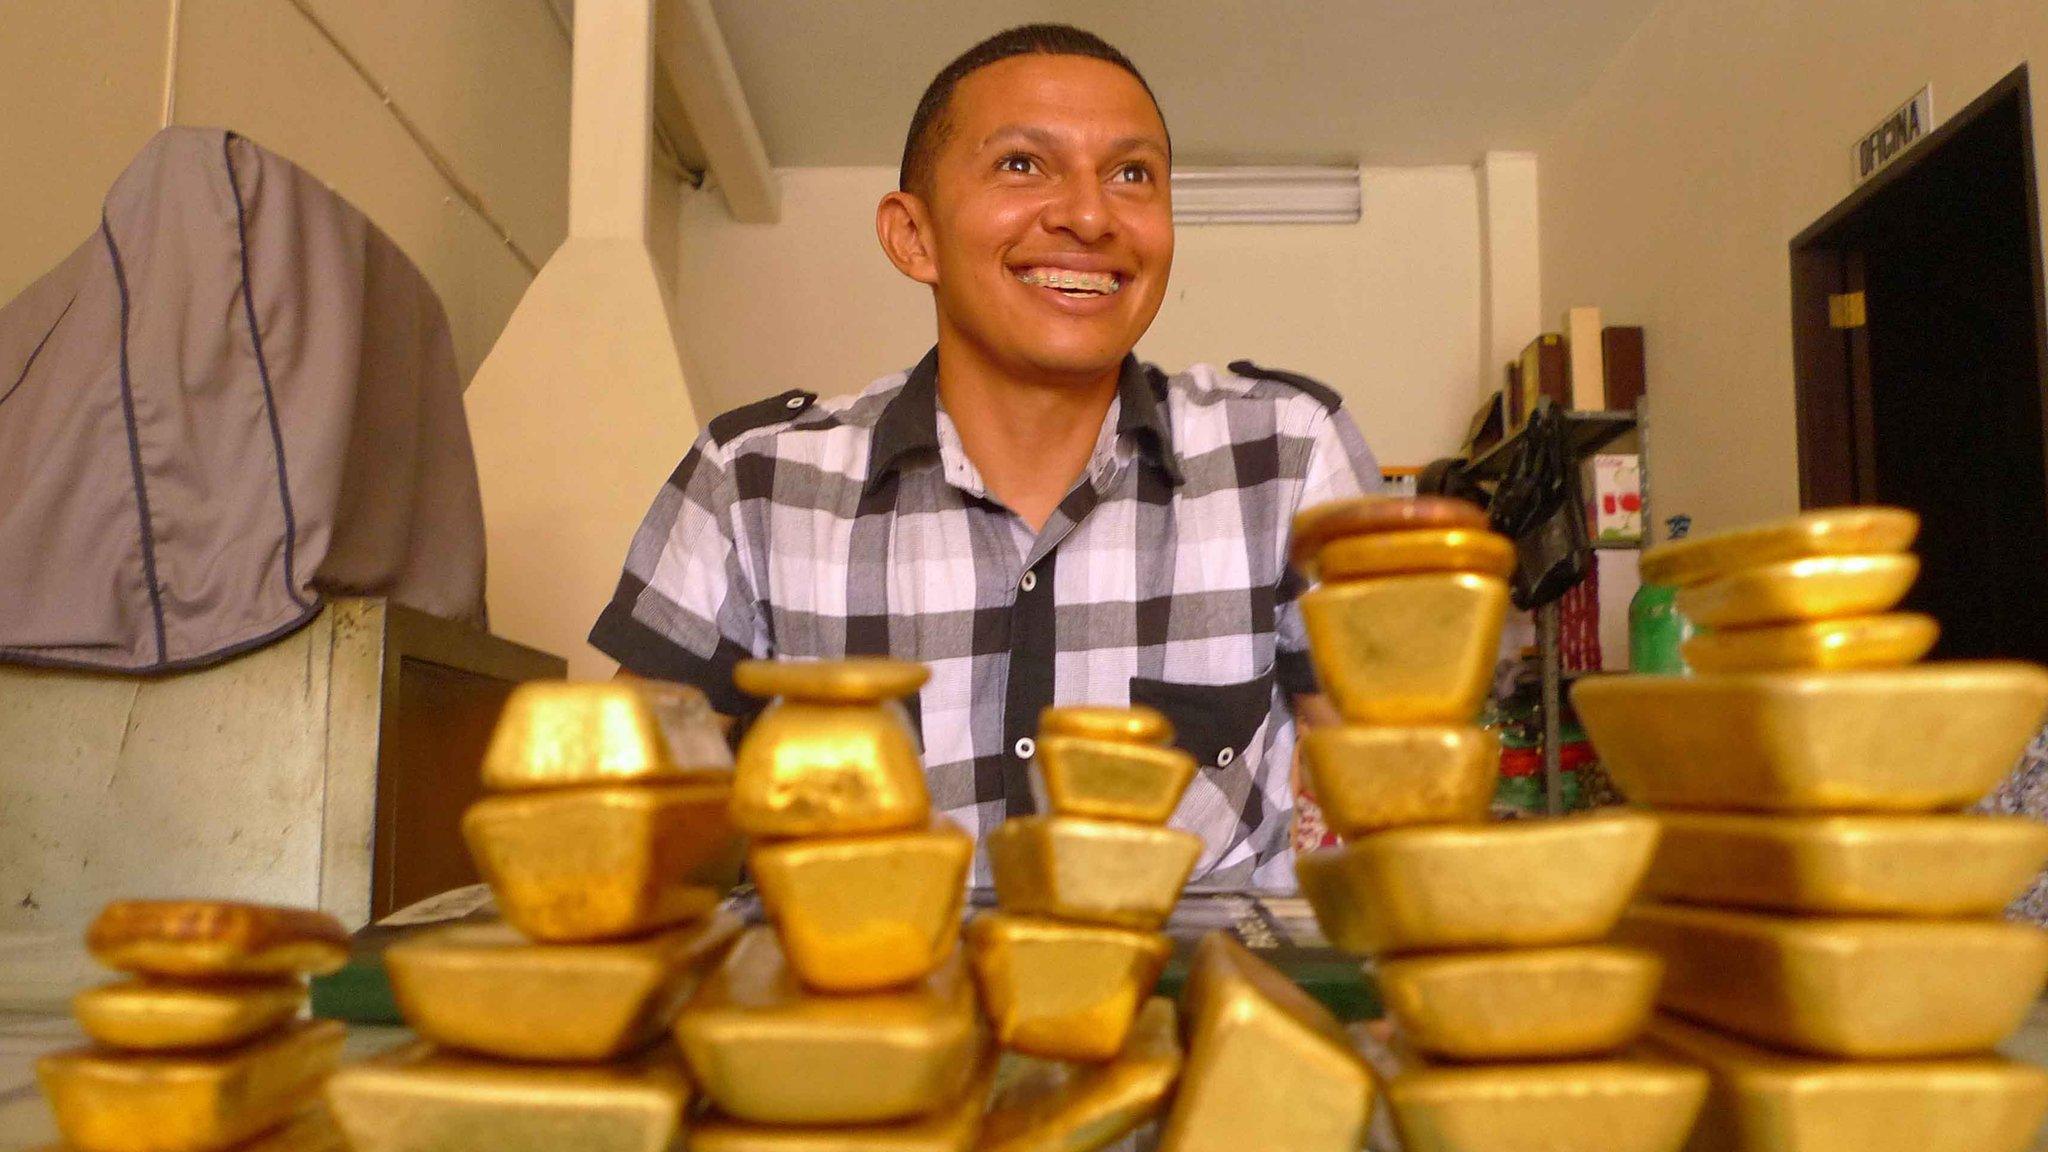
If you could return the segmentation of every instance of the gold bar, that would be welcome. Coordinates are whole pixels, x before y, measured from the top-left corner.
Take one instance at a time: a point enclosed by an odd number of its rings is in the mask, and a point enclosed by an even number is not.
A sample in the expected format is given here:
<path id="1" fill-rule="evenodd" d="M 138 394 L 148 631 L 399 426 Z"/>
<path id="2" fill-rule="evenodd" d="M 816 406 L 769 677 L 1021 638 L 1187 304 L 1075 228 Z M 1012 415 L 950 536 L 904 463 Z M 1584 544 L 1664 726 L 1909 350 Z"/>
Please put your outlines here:
<path id="1" fill-rule="evenodd" d="M 1687 677 L 1620 676 L 1588 678 L 1575 685 L 1571 698 L 1606 766 L 1631 801 L 1660 807 L 1792 812 L 1919 811 L 1961 807 L 1984 795 L 2004 777 L 2048 709 L 2048 671 L 2023 663 L 1955 662 L 1886 670 L 1728 674 Z"/>
<path id="2" fill-rule="evenodd" d="M 101 1045 L 135 1051 L 205 1050 L 233 1046 L 279 1030 L 295 1019 L 306 1000 L 306 986 L 298 981 L 213 983 L 176 983 L 137 978 L 79 992 L 72 1000 L 73 1015 L 86 1035 Z"/>
<path id="3" fill-rule="evenodd" d="M 2018 1027 L 2040 991 L 2048 964 L 2048 934 L 2030 924 L 1997 921 L 1800 918 L 1667 905 L 1638 905 L 1622 919 L 1617 939 L 1658 953 L 1667 965 L 1659 1005 L 1760 1043 L 1829 1057 L 1904 1058 L 1960 1054 L 1992 1048 Z"/>
<path id="4" fill-rule="evenodd" d="M 657 1048 L 625 1064 L 553 1065 L 501 1062 L 445 1053 L 423 1041 L 343 1068 L 330 1078 L 325 1095 L 354 1152 L 451 1152 L 456 1149 L 495 1152 L 671 1152 L 681 1135 L 692 1100 L 691 1082 L 670 1048 Z"/>
<path id="5" fill-rule="evenodd" d="M 675 765 L 655 714 L 642 692 L 628 681 L 579 682 L 535 681 L 518 685 L 508 697 L 480 768 L 485 787 L 497 792 L 594 784 L 686 782 L 693 777 Z"/>
<path id="6" fill-rule="evenodd" d="M 743 660 L 734 669 L 734 684 L 742 692 L 765 699 L 781 698 L 812 703 L 842 705 L 870 705 L 907 696 L 919 691 L 929 677 L 929 669 L 920 663 L 875 657 L 857 657 L 831 661 Z"/>
<path id="7" fill-rule="evenodd" d="M 1792 670 L 1840 671 L 1845 669 L 1903 667 L 1924 658 L 1938 639 L 1939 627 L 1934 618 L 1914 613 L 1888 613 L 1760 627 L 1702 631 L 1685 641 L 1681 648 L 1686 663 L 1694 672 L 1711 673 Z"/>
<path id="8" fill-rule="evenodd" d="M 1887 613 L 1903 599 L 1919 572 L 1919 560 L 1910 554 L 1814 557 L 1739 570 L 1702 584 L 1679 589 L 1676 599 L 1677 610 L 1698 628 L 1729 629 Z"/>
<path id="9" fill-rule="evenodd" d="M 1314 663 L 1326 692 L 1347 721 L 1357 724 L 1466 724 L 1473 720 L 1491 684 L 1508 596 L 1507 585 L 1501 579 L 1468 573 L 1439 573 L 1385 577 L 1349 583 L 1320 585 L 1300 599 Z"/>
<path id="10" fill-rule="evenodd" d="M 1169 820 L 1196 770 L 1194 759 L 1181 749 L 1075 735 L 1042 734 L 1036 744 L 1036 760 L 1050 810 L 1061 815 L 1091 817 L 1157 825 Z"/>
<path id="11" fill-rule="evenodd" d="M 1644 551 L 1640 560 L 1644 583 L 1688 586 L 1742 569 L 1818 556 L 1899 553 L 1910 547 L 1919 528 L 1918 515 L 1904 509 L 1872 506 L 1828 509 L 1742 529 L 1670 542 Z"/>
<path id="12" fill-rule="evenodd" d="M 1664 834 L 1644 882 L 1644 894 L 1681 902 L 1832 915 L 1964 916 L 1996 914 L 2037 875 L 2048 856 L 2048 827 L 2030 818 L 1953 815 L 1789 816 L 1670 812 L 1659 815 Z"/>
<path id="13" fill-rule="evenodd" d="M 747 930 L 681 1013 L 674 1030 L 701 1091 L 727 1116 L 752 1123 L 811 1125 L 885 1123 L 928 1114 L 959 1097 L 987 1048 L 972 984 L 957 952 L 926 979 L 902 989 L 858 995 L 827 995 L 807 993 L 787 965 L 774 930 L 764 926 Z"/>
<path id="14" fill-rule="evenodd" d="M 1038 816 L 1007 819 L 987 839 L 998 902 L 1006 911 L 1154 932 L 1166 921 L 1204 846 L 1200 836 L 1177 829 L 1068 816 Z"/>
<path id="15" fill-rule="evenodd" d="M 1633 1043 L 1648 1021 L 1655 1001 L 1663 964 L 1653 953 L 1607 945 L 1383 959 L 1376 967 L 1377 981 L 1388 1011 L 1412 1048 L 1429 1055 L 1461 1060 L 1512 1060 L 1598 1057 Z"/>
<path id="16" fill-rule="evenodd" d="M 991 1055 L 982 1069 L 956 1101 L 927 1116 L 891 1124 L 812 1127 L 742 1124 L 713 1116 L 693 1125 L 688 1135 L 688 1152 L 966 1152 L 975 1148 L 997 1062 Z"/>
<path id="17" fill-rule="evenodd" d="M 760 838 L 800 838 L 914 830 L 925 825 L 930 815 L 929 797 L 916 745 L 903 709 L 895 703 L 839 704 L 783 699 L 769 706 L 748 730 L 737 751 L 732 805 L 734 821 L 748 834 Z"/>
<path id="18" fill-rule="evenodd" d="M 348 959 L 349 934 L 333 916 L 315 910 L 224 901 L 182 900 L 128 900 L 109 903 L 89 926 L 85 943 L 94 958 L 110 968 L 139 975 L 187 979 L 266 979 L 325 974 L 339 969 Z"/>
<path id="19" fill-rule="evenodd" d="M 1377 726 L 1347 725 L 1307 729 L 1302 740 L 1311 786 L 1331 829 L 1346 840 L 1389 828 L 1414 824 L 1467 823 L 1485 821 L 1498 784 L 1499 738 L 1490 731 L 1469 726 Z"/>
<path id="20" fill-rule="evenodd" d="M 624 786 L 551 790 L 486 797 L 469 807 L 461 824 L 473 858 L 498 899 L 504 917 L 527 936 L 542 942 L 578 942 L 635 936 L 708 915 L 736 882 L 744 846 L 734 829 L 727 803 L 734 790 L 719 783 L 671 786 Z"/>
<path id="21" fill-rule="evenodd" d="M 1647 867 L 1657 838 L 1657 822 L 1648 815 L 1620 813 L 1466 826 L 1420 826 L 1394 829 L 1357 839 L 1344 847 L 1301 854 L 1296 865 L 1303 895 L 1310 901 L 1327 939 L 1341 950 L 1370 953 L 1566 945 L 1594 942 L 1609 933 Z"/>
<path id="22" fill-rule="evenodd" d="M 1487 513 L 1476 505 L 1458 498 L 1429 496 L 1409 498 L 1366 496 L 1325 502 L 1298 512 L 1292 523 L 1290 537 L 1290 563 L 1311 580 L 1319 579 L 1314 560 L 1329 542 L 1355 536 L 1393 532 L 1444 529 L 1487 530 Z"/>
<path id="23" fill-rule="evenodd" d="M 2032 1065 L 1989 1055 L 1903 1061 L 1835 1061 L 1793 1056 L 1752 1045 L 1661 1015 L 1651 1025 L 1650 1036 L 1655 1045 L 1707 1070 L 1713 1086 L 1687 1152 L 2023 1152 L 2031 1147 L 2048 1104 L 2048 1073 Z"/>
<path id="24" fill-rule="evenodd" d="M 1338 539 L 1324 546 L 1316 557 L 1320 580 L 1331 583 L 1389 575 L 1441 571 L 1472 572 L 1504 579 L 1512 573 L 1517 562 L 1512 540 L 1488 530 L 1448 528 L 1378 533 Z"/>
<path id="25" fill-rule="evenodd" d="M 1041 737 L 1068 736 L 1124 743 L 1166 745 L 1175 737 L 1172 725 L 1163 713 L 1146 706 L 1115 707 L 1085 706 L 1048 707 L 1040 714 L 1039 733 Z"/>
<path id="26" fill-rule="evenodd" d="M 749 862 L 767 912 L 779 929 L 787 962 L 807 986 L 825 992 L 866 992 L 908 983 L 929 974 L 955 949 L 975 841 L 952 821 L 936 816 L 925 830 L 856 837 L 794 840 L 754 846 Z"/>
<path id="27" fill-rule="evenodd" d="M 738 935 L 742 921 L 725 912 L 703 922 L 641 939 L 599 944 L 531 944 L 508 925 L 455 925 L 395 943 L 383 954 L 393 993 L 408 1023 L 424 1038 L 449 1047 L 495 1057 L 552 1062 L 610 1061 L 646 1047 L 663 1035 L 704 971 Z"/>
<path id="28" fill-rule="evenodd" d="M 1169 940 L 1157 934 L 998 913 L 983 913 L 968 924 L 966 940 L 983 1004 L 999 1042 L 1008 1049 L 1051 1059 L 1095 1061 L 1109 1060 L 1123 1047 L 1136 1013 L 1149 996 L 1172 949 Z"/>
<path id="29" fill-rule="evenodd" d="M 1700 1070 L 1671 1061 L 1636 1059 L 1459 1067 L 1423 1066 L 1394 1077 L 1385 1089 L 1405 1152 L 1546 1152 L 1566 1149 L 1605 1152 L 1680 1152 L 1707 1093 L 1708 1077 Z"/>
<path id="30" fill-rule="evenodd" d="M 1162 1109 L 1177 1081 L 1183 1061 L 1174 1001 L 1154 996 L 1140 1010 L 1123 1049 L 1109 1062 L 1092 1065 L 1030 1060 L 1028 1070 L 992 1101 L 976 1146 L 979 1152 L 1095 1152 L 1139 1127 Z"/>
<path id="31" fill-rule="evenodd" d="M 278 1035 L 227 1052 L 198 1055 L 133 1054 L 103 1049 L 74 1049 L 41 1057 L 36 1072 L 64 1140 L 89 1152 L 219 1152 L 287 1122 L 313 1096 L 340 1056 L 346 1030 L 330 1020 L 299 1024 Z"/>
<path id="32" fill-rule="evenodd" d="M 1373 1078 L 1335 1019 L 1296 985 L 1220 932 L 1210 932 L 1198 946 L 1182 1001 L 1188 1050 L 1179 1085 L 1159 1140 L 1159 1152 L 1246 1152 L 1255 1148 L 1297 1152 L 1353 1152 L 1364 1144 L 1374 1096 Z"/>

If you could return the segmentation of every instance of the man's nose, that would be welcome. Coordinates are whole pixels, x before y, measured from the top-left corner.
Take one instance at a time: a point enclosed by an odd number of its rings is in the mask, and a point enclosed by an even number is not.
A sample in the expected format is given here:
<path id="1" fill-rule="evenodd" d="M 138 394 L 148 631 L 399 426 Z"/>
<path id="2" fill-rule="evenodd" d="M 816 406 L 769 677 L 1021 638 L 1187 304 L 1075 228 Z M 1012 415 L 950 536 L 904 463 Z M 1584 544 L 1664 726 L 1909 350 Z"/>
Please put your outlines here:
<path id="1" fill-rule="evenodd" d="M 1083 243 L 1094 244 L 1113 233 L 1115 221 L 1108 198 L 1099 182 L 1088 178 L 1062 181 L 1059 189 L 1045 214 L 1045 223 L 1050 229 L 1068 232 Z"/>

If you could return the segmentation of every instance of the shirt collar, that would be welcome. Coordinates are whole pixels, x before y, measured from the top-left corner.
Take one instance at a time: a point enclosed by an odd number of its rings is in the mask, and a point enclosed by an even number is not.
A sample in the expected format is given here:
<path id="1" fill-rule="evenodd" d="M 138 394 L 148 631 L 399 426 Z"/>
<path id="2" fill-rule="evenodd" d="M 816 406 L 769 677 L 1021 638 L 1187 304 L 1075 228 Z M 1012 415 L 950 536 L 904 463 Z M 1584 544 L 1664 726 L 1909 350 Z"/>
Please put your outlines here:
<path id="1" fill-rule="evenodd" d="M 871 434 L 869 467 L 863 491 L 872 491 L 885 476 L 899 469 L 906 459 L 939 449 L 936 378 L 939 353 L 934 346 L 911 371 L 905 384 L 883 409 Z M 1117 436 L 1129 434 L 1175 486 L 1185 481 L 1175 453 L 1166 406 L 1166 377 L 1128 353 L 1119 370 Z"/>

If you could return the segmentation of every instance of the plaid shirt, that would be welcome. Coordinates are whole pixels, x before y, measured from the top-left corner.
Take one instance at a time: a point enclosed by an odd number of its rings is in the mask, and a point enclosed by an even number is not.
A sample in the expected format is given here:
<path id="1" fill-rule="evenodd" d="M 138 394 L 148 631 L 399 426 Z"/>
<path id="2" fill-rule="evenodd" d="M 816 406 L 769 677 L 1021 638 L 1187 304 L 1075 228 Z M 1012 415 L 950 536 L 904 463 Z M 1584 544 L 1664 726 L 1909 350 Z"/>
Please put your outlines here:
<path id="1" fill-rule="evenodd" d="M 741 716 L 759 706 L 732 687 L 732 666 L 746 657 L 821 659 L 883 654 L 927 664 L 932 676 L 912 705 L 934 804 L 980 840 L 1004 818 L 1035 811 L 1029 766 L 1039 712 L 1053 704 L 1153 705 L 1172 718 L 1178 741 L 1202 765 L 1172 821 L 1206 840 L 1193 877 L 1202 884 L 1292 888 L 1292 696 L 1316 691 L 1297 600 L 1304 583 L 1285 563 L 1290 520 L 1300 507 L 1378 489 L 1375 461 L 1335 393 L 1311 381 L 1237 362 L 1228 373 L 1201 364 L 1172 378 L 1129 357 L 1087 470 L 1038 533 L 992 497 L 937 398 L 935 351 L 912 370 L 879 380 L 857 395 L 818 402 L 810 393 L 792 392 L 715 418 L 662 489 L 633 541 L 619 586 L 589 638 L 630 672 L 696 684 L 720 711 Z M 988 883 L 986 855 L 976 857 L 976 883 Z"/>

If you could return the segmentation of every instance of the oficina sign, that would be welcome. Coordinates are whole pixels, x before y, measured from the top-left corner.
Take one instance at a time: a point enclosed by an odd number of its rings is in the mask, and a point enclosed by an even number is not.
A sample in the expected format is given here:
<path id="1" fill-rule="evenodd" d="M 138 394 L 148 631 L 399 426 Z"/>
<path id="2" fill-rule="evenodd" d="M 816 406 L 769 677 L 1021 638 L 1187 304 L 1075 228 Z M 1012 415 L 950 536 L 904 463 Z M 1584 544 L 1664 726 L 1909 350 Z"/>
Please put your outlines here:
<path id="1" fill-rule="evenodd" d="M 1934 128 L 1931 85 L 1925 86 L 1855 144 L 1852 149 L 1858 183 L 1865 181 L 1891 163 Z"/>

